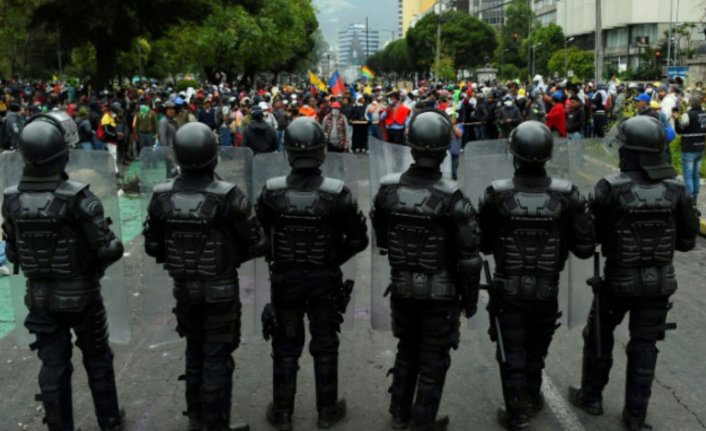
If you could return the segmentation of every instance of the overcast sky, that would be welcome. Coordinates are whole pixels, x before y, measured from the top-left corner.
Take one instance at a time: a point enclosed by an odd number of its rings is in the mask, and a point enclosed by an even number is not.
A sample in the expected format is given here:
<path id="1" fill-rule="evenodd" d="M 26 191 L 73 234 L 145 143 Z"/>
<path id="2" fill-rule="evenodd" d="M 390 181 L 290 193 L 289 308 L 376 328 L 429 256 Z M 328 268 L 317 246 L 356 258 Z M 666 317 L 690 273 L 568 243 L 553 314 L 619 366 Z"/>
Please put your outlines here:
<path id="1" fill-rule="evenodd" d="M 370 30 L 380 30 L 381 44 L 390 39 L 390 31 L 381 30 L 391 30 L 397 32 L 397 26 L 398 0 L 312 0 L 315 6 L 320 27 L 328 43 L 335 49 L 338 45 L 338 30 L 355 23 L 364 24 L 367 15 Z"/>

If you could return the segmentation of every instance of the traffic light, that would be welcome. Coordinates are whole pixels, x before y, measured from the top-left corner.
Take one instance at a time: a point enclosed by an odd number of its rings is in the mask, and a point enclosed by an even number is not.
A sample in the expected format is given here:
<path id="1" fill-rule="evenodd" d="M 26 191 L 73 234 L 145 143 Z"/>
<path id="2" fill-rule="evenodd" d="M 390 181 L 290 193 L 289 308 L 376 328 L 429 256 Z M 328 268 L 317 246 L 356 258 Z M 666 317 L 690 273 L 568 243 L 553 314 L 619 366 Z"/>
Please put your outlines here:
<path id="1" fill-rule="evenodd" d="M 655 53 L 655 56 L 657 60 L 660 60 L 662 56 L 662 52 L 659 50 L 658 49 Z"/>

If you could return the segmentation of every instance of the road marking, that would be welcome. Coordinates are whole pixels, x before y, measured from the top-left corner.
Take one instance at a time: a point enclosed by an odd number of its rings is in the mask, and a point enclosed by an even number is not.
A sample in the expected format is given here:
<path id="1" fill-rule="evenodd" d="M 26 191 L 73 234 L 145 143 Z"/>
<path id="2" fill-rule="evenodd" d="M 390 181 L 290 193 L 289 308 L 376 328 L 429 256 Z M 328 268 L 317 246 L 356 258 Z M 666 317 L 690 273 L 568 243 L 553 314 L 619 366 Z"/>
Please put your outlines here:
<path id="1" fill-rule="evenodd" d="M 547 404 L 553 412 L 555 416 L 560 424 L 562 429 L 566 431 L 584 431 L 585 429 L 578 418 L 555 385 L 553 383 L 548 375 L 543 370 L 543 381 L 542 390 Z"/>

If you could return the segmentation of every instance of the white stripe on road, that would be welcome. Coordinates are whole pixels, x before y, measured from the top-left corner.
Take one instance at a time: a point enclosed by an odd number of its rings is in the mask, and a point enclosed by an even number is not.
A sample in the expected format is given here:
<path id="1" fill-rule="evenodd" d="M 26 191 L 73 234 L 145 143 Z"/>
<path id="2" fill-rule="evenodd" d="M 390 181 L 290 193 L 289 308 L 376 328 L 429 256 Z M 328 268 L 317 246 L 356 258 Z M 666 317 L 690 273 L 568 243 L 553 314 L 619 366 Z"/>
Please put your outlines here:
<path id="1" fill-rule="evenodd" d="M 576 415 L 553 383 L 548 375 L 543 370 L 543 381 L 542 390 L 547 404 L 553 412 L 564 431 L 584 431 L 585 429 Z"/>

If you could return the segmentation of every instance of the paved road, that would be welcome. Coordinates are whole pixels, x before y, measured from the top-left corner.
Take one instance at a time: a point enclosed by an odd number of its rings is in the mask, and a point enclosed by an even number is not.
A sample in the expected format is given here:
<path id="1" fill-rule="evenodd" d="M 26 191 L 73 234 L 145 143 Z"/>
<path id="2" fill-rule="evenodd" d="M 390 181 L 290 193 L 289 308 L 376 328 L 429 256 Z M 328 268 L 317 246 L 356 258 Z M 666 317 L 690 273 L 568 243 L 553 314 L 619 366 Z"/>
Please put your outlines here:
<path id="1" fill-rule="evenodd" d="M 183 368 L 183 343 L 174 332 L 175 320 L 170 314 L 145 314 L 143 304 L 147 289 L 170 289 L 169 281 L 160 269 L 145 260 L 141 252 L 142 241 L 138 238 L 129 244 L 126 262 L 132 310 L 133 338 L 129 345 L 115 345 L 117 377 L 121 400 L 128 413 L 128 430 L 184 430 L 182 385 L 177 379 Z M 706 257 L 706 241 L 700 239 L 696 252 L 676 256 L 680 288 L 674 299 L 674 310 L 669 319 L 678 323 L 680 329 L 668 333 L 666 340 L 659 345 L 661 352 L 648 421 L 658 430 L 706 430 L 706 341 L 702 332 L 706 324 L 706 297 L 703 293 L 703 262 Z M 389 379 L 385 376 L 393 361 L 395 341 L 390 333 L 371 331 L 368 319 L 370 251 L 359 258 L 354 328 L 341 334 L 341 392 L 348 400 L 349 416 L 337 430 L 386 430 Z M 579 381 L 582 339 L 580 328 L 558 330 L 548 358 L 545 390 L 549 407 L 532 422 L 536 430 L 619 430 L 624 380 L 626 332 L 624 324 L 618 333 L 613 378 L 605 393 L 606 414 L 600 418 L 591 417 L 569 406 L 565 398 L 567 386 Z M 452 418 L 451 430 L 500 430 L 495 422 L 496 410 L 502 402 L 494 348 L 485 331 L 464 328 L 460 348 L 454 352 L 441 410 Z M 0 399 L 0 430 L 41 430 L 42 411 L 34 399 L 38 361 L 25 345 L 17 346 L 11 334 L 0 341 L 1 360 L 0 383 L 4 395 Z M 243 343 L 237 352 L 233 412 L 249 421 L 253 430 L 270 430 L 264 419 L 264 409 L 271 396 L 271 365 L 269 345 L 253 333 L 253 311 L 245 304 Z M 315 430 L 314 394 L 311 358 L 305 356 L 301 363 L 294 427 L 299 430 Z M 85 431 L 97 430 L 83 372 L 80 366 L 80 353 L 75 351 L 74 396 L 77 425 Z M 244 302 L 252 302 L 252 280 L 245 274 L 242 281 Z M 367 181 L 360 181 L 360 202 L 367 212 L 369 198 Z"/>

